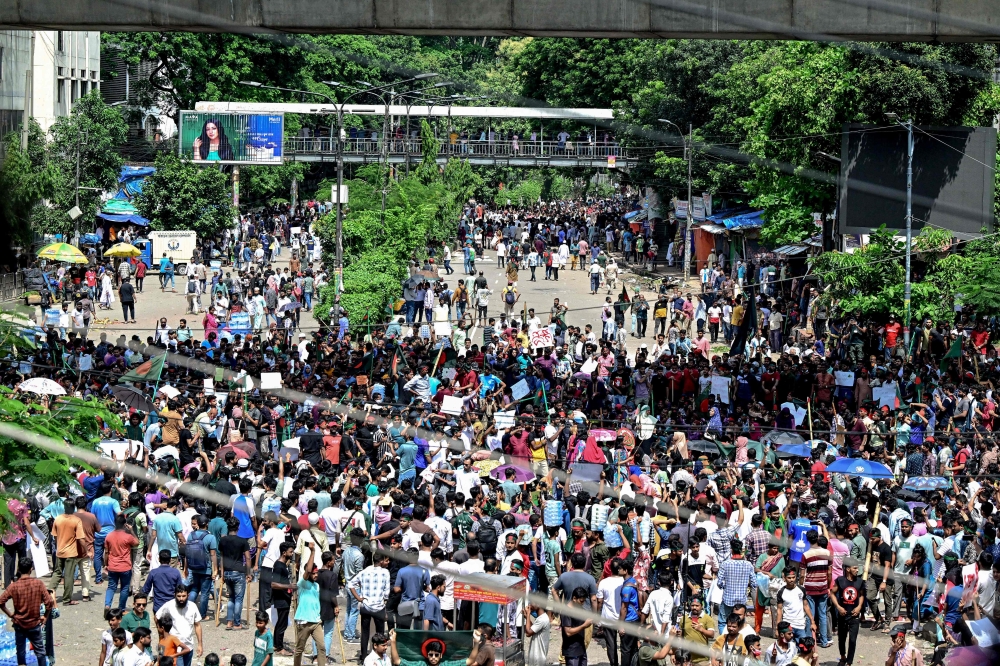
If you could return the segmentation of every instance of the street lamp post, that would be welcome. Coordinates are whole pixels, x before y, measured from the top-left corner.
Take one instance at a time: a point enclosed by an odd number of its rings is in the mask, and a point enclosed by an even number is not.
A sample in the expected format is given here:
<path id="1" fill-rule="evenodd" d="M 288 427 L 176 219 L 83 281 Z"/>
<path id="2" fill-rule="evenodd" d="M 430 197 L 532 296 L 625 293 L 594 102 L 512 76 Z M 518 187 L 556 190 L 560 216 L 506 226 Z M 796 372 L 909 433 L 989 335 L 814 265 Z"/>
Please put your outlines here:
<path id="1" fill-rule="evenodd" d="M 687 211 L 685 221 L 684 244 L 684 284 L 686 289 L 691 273 L 691 223 L 693 216 L 692 187 L 693 153 L 693 125 L 689 123 L 688 137 L 685 141 L 684 133 L 676 123 L 666 119 L 658 119 L 659 121 L 674 126 L 681 136 L 687 161 L 688 170 L 687 183 Z"/>
<path id="2" fill-rule="evenodd" d="M 904 123 L 899 121 L 897 113 L 887 113 L 886 116 L 907 130 L 907 178 L 906 191 L 905 246 L 904 322 L 903 332 L 906 354 L 909 355 L 910 345 L 911 313 L 911 271 L 912 239 L 912 187 L 914 142 L 912 117 Z"/>

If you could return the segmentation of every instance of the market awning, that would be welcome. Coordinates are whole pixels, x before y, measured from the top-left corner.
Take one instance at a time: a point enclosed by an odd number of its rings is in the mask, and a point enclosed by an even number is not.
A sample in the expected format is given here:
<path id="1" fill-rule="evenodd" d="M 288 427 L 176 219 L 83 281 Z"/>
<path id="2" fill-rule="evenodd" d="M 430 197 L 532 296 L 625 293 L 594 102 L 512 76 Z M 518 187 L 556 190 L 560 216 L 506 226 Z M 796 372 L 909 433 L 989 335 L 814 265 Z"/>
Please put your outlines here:
<path id="1" fill-rule="evenodd" d="M 711 234 L 717 235 L 726 232 L 727 230 L 725 226 L 715 224 L 706 222 L 700 224 L 695 228 L 702 230 Z"/>
<path id="2" fill-rule="evenodd" d="M 748 213 L 734 216 L 721 220 L 728 230 L 740 229 L 759 228 L 763 226 L 763 211 L 755 211 Z"/>
<path id="3" fill-rule="evenodd" d="M 635 210 L 630 212 L 623 215 L 623 220 L 625 220 L 633 222 L 637 222 L 641 220 L 646 218 L 647 214 L 647 210 Z"/>
<path id="4" fill-rule="evenodd" d="M 776 254 L 787 256 L 795 256 L 807 252 L 809 248 L 805 245 L 795 244 L 790 245 L 786 245 L 775 249 L 772 251 Z"/>
<path id="5" fill-rule="evenodd" d="M 114 214 L 101 212 L 95 217 L 111 222 L 121 224 L 129 223 L 145 227 L 149 225 L 149 220 L 137 214 Z"/>

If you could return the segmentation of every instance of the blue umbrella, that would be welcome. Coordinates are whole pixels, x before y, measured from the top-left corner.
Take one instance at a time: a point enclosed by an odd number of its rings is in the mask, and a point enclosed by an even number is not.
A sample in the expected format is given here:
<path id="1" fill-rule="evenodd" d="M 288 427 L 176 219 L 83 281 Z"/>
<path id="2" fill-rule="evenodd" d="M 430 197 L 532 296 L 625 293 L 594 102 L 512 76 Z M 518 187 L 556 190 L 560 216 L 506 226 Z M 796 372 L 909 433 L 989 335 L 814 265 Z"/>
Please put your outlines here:
<path id="1" fill-rule="evenodd" d="M 903 486 L 904 489 L 918 492 L 938 490 L 945 490 L 951 488 L 951 485 L 946 478 L 935 476 L 918 476 L 909 478 Z"/>
<path id="2" fill-rule="evenodd" d="M 863 459 L 841 458 L 828 465 L 826 469 L 827 473 L 837 473 L 852 476 L 858 476 L 876 479 L 890 479 L 894 477 L 892 470 L 888 467 L 881 463 Z"/>
<path id="3" fill-rule="evenodd" d="M 777 457 L 793 457 L 810 458 L 812 452 L 811 447 L 807 444 L 790 444 L 777 447 Z"/>

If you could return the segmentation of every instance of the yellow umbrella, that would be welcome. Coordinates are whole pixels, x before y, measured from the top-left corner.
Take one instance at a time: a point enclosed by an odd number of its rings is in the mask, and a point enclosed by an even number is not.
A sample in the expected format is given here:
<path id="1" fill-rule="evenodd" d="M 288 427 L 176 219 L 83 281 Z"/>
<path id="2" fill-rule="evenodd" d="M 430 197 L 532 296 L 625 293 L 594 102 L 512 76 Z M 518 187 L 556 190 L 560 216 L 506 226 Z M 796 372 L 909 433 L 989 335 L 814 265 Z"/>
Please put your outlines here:
<path id="1" fill-rule="evenodd" d="M 37 256 L 51 261 L 84 264 L 89 262 L 80 250 L 76 247 L 66 243 L 53 243 L 43 248 L 39 251 Z"/>
<path id="2" fill-rule="evenodd" d="M 141 250 L 135 246 L 127 243 L 117 243 L 103 253 L 105 257 L 122 257 L 120 258 L 140 256 L 141 254 Z"/>

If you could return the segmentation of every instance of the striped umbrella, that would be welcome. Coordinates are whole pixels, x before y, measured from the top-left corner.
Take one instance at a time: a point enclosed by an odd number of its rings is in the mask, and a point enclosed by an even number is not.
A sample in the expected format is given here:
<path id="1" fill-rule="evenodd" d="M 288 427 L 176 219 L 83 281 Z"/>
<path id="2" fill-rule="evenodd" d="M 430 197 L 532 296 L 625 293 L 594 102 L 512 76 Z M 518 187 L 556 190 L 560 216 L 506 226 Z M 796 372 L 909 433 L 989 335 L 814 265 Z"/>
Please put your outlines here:
<path id="1" fill-rule="evenodd" d="M 53 243 L 43 248 L 38 252 L 37 256 L 51 261 L 73 263 L 88 263 L 87 259 L 77 247 L 66 243 Z"/>

